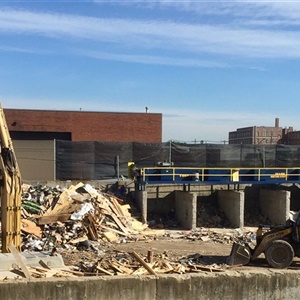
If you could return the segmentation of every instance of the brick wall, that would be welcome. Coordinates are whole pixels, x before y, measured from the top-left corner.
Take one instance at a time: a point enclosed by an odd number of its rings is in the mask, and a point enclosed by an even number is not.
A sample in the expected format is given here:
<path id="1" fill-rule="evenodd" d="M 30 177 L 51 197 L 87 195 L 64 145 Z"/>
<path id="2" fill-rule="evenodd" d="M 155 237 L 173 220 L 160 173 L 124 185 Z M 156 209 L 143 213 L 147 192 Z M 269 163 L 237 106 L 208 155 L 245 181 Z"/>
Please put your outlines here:
<path id="1" fill-rule="evenodd" d="M 9 131 L 24 132 L 70 132 L 72 137 L 72 141 L 109 141 L 128 142 L 132 141 L 141 142 L 162 142 L 162 114 L 148 113 L 121 113 L 109 112 L 57 111 L 35 110 L 4 109 L 4 111 Z"/>

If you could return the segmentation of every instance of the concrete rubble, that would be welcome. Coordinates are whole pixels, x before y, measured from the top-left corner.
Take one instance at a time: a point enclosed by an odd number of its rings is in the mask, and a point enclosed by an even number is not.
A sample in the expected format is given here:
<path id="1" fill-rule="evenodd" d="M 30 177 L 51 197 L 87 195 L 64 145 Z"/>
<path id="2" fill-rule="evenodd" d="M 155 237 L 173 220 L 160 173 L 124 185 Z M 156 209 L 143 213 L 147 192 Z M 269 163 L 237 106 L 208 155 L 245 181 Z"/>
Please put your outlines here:
<path id="1" fill-rule="evenodd" d="M 55 276 L 91 276 L 102 275 L 113 276 L 117 275 L 178 274 L 206 271 L 213 272 L 223 272 L 231 267 L 225 264 L 207 264 L 199 252 L 185 257 L 169 257 L 167 253 L 157 253 L 150 248 L 146 256 L 140 254 L 135 251 L 125 252 L 113 250 L 112 245 L 118 243 L 133 243 L 138 240 L 165 239 L 179 239 L 196 240 L 231 245 L 234 241 L 245 240 L 250 243 L 255 240 L 255 234 L 251 231 L 243 231 L 237 229 L 230 233 L 222 233 L 202 227 L 196 230 L 186 231 L 174 231 L 156 235 L 148 234 L 149 230 L 148 226 L 139 221 L 133 214 L 134 208 L 120 197 L 101 189 L 96 189 L 87 184 L 79 183 L 66 189 L 62 189 L 58 186 L 52 188 L 45 186 L 32 186 L 23 184 L 22 207 L 22 252 L 38 251 L 52 255 L 62 255 L 69 268 L 57 271 L 42 266 L 29 269 L 32 276 L 39 278 Z"/>

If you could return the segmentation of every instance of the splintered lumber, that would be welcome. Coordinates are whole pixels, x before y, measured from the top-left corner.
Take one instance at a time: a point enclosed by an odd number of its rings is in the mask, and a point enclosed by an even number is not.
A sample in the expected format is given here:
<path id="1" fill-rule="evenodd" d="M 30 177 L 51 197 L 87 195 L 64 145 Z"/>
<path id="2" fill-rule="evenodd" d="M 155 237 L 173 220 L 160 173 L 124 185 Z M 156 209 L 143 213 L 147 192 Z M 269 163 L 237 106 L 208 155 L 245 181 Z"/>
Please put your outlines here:
<path id="1" fill-rule="evenodd" d="M 71 198 L 75 201 L 82 203 L 90 198 L 90 195 L 86 195 L 76 194 L 75 195 L 71 195 Z"/>
<path id="2" fill-rule="evenodd" d="M 109 214 L 112 218 L 114 221 L 125 234 L 128 234 L 129 233 L 127 229 L 126 229 L 118 218 L 114 213 L 110 213 L 112 214 Z"/>
<path id="3" fill-rule="evenodd" d="M 186 272 L 186 269 L 184 265 L 179 264 L 178 266 L 174 268 L 174 272 L 177 273 L 182 274 Z"/>
<path id="4" fill-rule="evenodd" d="M 35 268 L 30 268 L 29 270 L 32 277 L 37 278 L 44 278 L 46 277 L 46 273 L 41 272 L 34 269 Z"/>
<path id="5" fill-rule="evenodd" d="M 114 264 L 109 265 L 112 267 L 110 268 L 113 268 L 117 273 L 118 271 L 118 275 L 123 274 L 125 273 L 116 265 Z"/>
<path id="6" fill-rule="evenodd" d="M 37 221 L 39 225 L 52 224 L 58 222 L 56 221 L 65 222 L 69 220 L 71 214 L 57 214 L 59 215 L 48 216 L 44 216 L 37 218 Z"/>
<path id="7" fill-rule="evenodd" d="M 33 222 L 27 219 L 22 219 L 21 222 L 21 230 L 27 233 L 33 234 L 34 235 L 39 238 L 42 238 L 42 231 L 40 227 L 38 226 Z"/>
<path id="8" fill-rule="evenodd" d="M 104 232 L 103 234 L 106 239 L 110 242 L 113 242 L 118 240 L 118 237 L 112 232 Z"/>
<path id="9" fill-rule="evenodd" d="M 47 277 L 45 278 L 53 277 L 57 272 L 56 270 L 52 270 L 48 268 L 39 267 L 35 266 L 31 266 L 30 268 L 35 270 L 39 272 L 41 273 L 39 274 L 44 275 L 41 277 Z M 36 275 L 37 275 L 36 271 L 35 274 Z M 32 274 L 32 271 L 31 272 Z"/>
<path id="10" fill-rule="evenodd" d="M 105 224 L 109 227 L 113 227 L 111 228 L 118 229 L 119 228 L 116 224 L 112 222 L 106 221 Z"/>
<path id="11" fill-rule="evenodd" d="M 153 275 L 157 275 L 155 271 L 142 259 L 143 258 L 139 256 L 139 254 L 134 251 L 133 250 L 132 254 L 139 262 L 149 273 Z"/>
<path id="12" fill-rule="evenodd" d="M 129 204 L 124 204 L 126 205 L 120 205 L 120 209 L 122 210 L 122 215 L 125 217 L 131 217 L 131 213 L 129 211 L 131 208 Z"/>
<path id="13" fill-rule="evenodd" d="M 120 204 L 118 203 L 116 199 L 110 196 L 109 198 L 111 202 L 115 208 L 118 213 L 118 215 L 123 216 L 124 216 L 122 209 L 120 208 Z"/>
<path id="14" fill-rule="evenodd" d="M 91 214 L 90 213 L 88 217 L 89 223 L 87 227 L 87 231 L 88 229 L 89 236 L 91 240 L 97 240 L 99 238 L 95 225 L 96 221 L 95 220 Z"/>
<path id="15" fill-rule="evenodd" d="M 45 212 L 44 216 L 51 216 L 59 214 L 73 213 L 75 211 L 80 208 L 80 204 L 74 204 L 74 199 L 73 201 L 72 196 L 76 191 L 77 189 L 84 186 L 84 184 L 83 183 L 79 183 L 75 186 L 71 186 L 68 190 L 63 191 L 54 207 L 49 209 Z"/>
<path id="16" fill-rule="evenodd" d="M 103 193 L 106 197 L 113 198 L 115 199 L 113 200 L 115 200 L 119 203 L 117 204 L 122 204 L 123 202 L 123 200 L 119 198 L 112 194 L 104 193 Z"/>
<path id="17" fill-rule="evenodd" d="M 113 273 L 112 273 L 104 269 L 99 266 L 96 266 L 96 269 L 101 272 L 107 275 L 113 276 L 115 274 Z"/>
<path id="18" fill-rule="evenodd" d="M 150 273 L 142 266 L 141 267 L 133 272 L 132 275 L 136 275 L 138 276 L 142 275 L 146 275 Z"/>
<path id="19" fill-rule="evenodd" d="M 27 267 L 23 261 L 21 256 L 15 246 L 11 243 L 9 246 L 9 248 L 19 267 L 20 267 L 26 278 L 31 279 L 32 277 Z"/>
<path id="20" fill-rule="evenodd" d="M 158 273 L 169 273 L 174 271 L 174 269 L 169 262 L 165 261 L 155 261 L 155 262 L 152 266 L 153 269 Z"/>
<path id="21" fill-rule="evenodd" d="M 123 236 L 128 236 L 128 234 L 125 234 L 125 233 L 118 230 L 113 229 L 108 227 L 104 225 L 100 225 L 100 228 L 105 229 L 105 230 L 113 232 Z"/>
<path id="22" fill-rule="evenodd" d="M 134 271 L 131 269 L 125 266 L 121 263 L 117 261 L 117 260 L 113 258 L 112 260 L 112 264 L 110 265 L 114 268 L 117 268 L 119 270 L 123 273 L 127 274 L 128 275 L 132 274 Z"/>
<path id="23" fill-rule="evenodd" d="M 119 219 L 126 228 L 127 226 L 127 222 L 128 222 L 127 218 L 129 217 L 128 214 L 128 210 L 126 215 L 124 212 L 121 205 L 119 203 L 115 198 L 109 195 L 109 206 L 112 211 Z"/>
<path id="24" fill-rule="evenodd" d="M 131 228 L 136 231 L 144 231 L 148 226 L 148 225 L 141 222 L 135 219 L 132 219 L 131 222 Z"/>
<path id="25" fill-rule="evenodd" d="M 207 271 L 210 272 L 223 272 L 226 270 L 217 268 L 209 267 L 202 266 L 196 265 L 194 265 L 193 268 L 190 269 L 190 271 L 195 272 Z"/>

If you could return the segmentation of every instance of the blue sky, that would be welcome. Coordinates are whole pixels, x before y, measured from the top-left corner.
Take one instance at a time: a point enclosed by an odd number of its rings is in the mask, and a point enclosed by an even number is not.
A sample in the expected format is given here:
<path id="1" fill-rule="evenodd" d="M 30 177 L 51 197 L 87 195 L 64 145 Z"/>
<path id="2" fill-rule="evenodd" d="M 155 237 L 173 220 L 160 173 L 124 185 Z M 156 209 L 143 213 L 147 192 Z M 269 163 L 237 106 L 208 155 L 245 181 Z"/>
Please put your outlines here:
<path id="1" fill-rule="evenodd" d="M 222 142 L 228 140 L 228 132 L 241 127 L 254 126 L 274 126 L 275 117 L 280 118 L 280 126 L 300 130 L 300 78 L 300 1 L 149 1 L 27 1 L 0 1 L 0 100 L 3 108 L 132 112 L 145 112 L 146 105 L 151 113 L 163 113 L 163 140 Z"/>

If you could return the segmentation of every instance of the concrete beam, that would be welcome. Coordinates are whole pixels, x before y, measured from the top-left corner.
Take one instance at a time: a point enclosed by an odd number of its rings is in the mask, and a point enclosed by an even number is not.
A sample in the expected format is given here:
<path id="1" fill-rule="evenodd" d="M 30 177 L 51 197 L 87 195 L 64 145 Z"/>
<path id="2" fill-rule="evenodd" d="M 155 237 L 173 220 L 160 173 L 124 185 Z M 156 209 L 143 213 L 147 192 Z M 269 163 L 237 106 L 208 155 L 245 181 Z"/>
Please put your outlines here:
<path id="1" fill-rule="evenodd" d="M 219 207 L 223 210 L 226 216 L 230 222 L 233 227 L 241 228 L 244 227 L 244 192 L 233 191 L 227 190 L 219 190 L 217 193 Z"/>
<path id="2" fill-rule="evenodd" d="M 261 189 L 259 195 L 259 200 L 260 206 L 262 213 L 268 217 L 273 224 L 286 224 L 286 222 L 289 218 L 290 206 L 290 192 L 282 190 L 273 190 Z"/>
<path id="3" fill-rule="evenodd" d="M 147 197 L 147 191 L 143 191 L 135 190 L 134 195 L 135 202 L 136 202 L 138 207 L 140 210 L 142 218 L 142 221 L 145 223 L 147 223 L 147 206 L 148 202 Z"/>
<path id="4" fill-rule="evenodd" d="M 196 224 L 197 216 L 196 218 L 197 210 L 197 195 L 194 193 L 185 192 L 181 191 L 175 191 L 175 214 L 177 219 L 184 228 L 190 230 L 190 229 L 194 229 L 196 228 Z"/>

